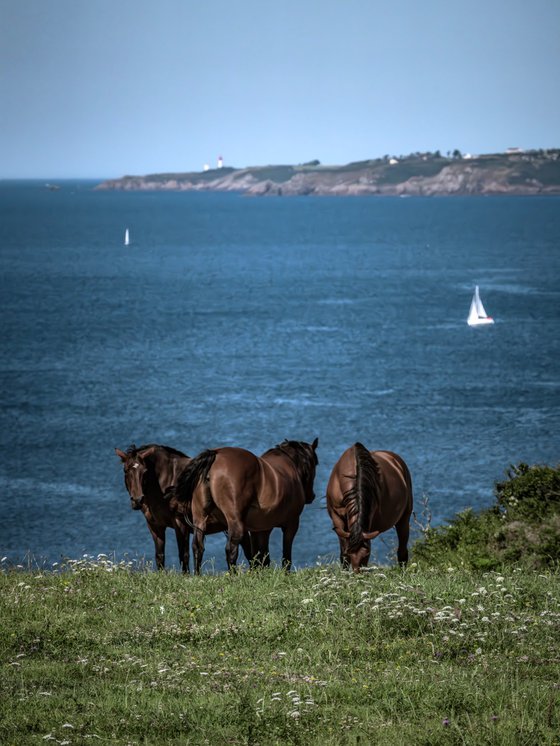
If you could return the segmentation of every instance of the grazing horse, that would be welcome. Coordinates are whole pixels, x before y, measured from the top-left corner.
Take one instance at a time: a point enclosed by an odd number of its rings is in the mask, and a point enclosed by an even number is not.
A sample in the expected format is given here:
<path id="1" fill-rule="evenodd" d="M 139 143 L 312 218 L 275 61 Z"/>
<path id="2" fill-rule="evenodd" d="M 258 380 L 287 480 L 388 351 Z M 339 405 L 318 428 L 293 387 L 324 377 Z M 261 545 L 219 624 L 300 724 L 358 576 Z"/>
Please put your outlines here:
<path id="1" fill-rule="evenodd" d="M 398 562 L 404 565 L 408 559 L 409 522 L 413 507 L 412 481 L 408 467 L 400 455 L 387 451 L 369 451 L 360 443 L 356 443 L 343 453 L 333 468 L 327 487 L 327 508 L 333 524 L 333 528 L 339 537 L 341 562 L 346 568 L 350 563 L 355 573 L 368 564 L 372 539 L 394 526 L 398 537 Z"/>
<path id="2" fill-rule="evenodd" d="M 312 444 L 296 441 L 284 441 L 259 457 L 244 449 L 228 447 L 204 451 L 192 460 L 180 476 L 172 500 L 173 507 L 189 516 L 194 528 L 193 551 L 196 573 L 200 573 L 204 547 L 204 538 L 211 520 L 223 522 L 227 525 L 226 561 L 230 569 L 236 565 L 240 540 L 247 531 L 251 532 L 253 551 L 257 548 L 256 557 L 267 564 L 268 536 L 273 528 L 281 527 L 283 531 L 283 568 L 290 569 L 292 557 L 292 543 L 299 526 L 300 515 L 305 505 L 314 500 L 313 485 L 317 462 L 316 450 L 318 438 Z"/>
<path id="3" fill-rule="evenodd" d="M 167 527 L 175 529 L 179 556 L 183 572 L 189 573 L 189 537 L 190 529 L 181 516 L 169 508 L 169 501 L 166 495 L 176 483 L 179 475 L 191 460 L 185 453 L 164 445 L 151 444 L 138 447 L 132 445 L 124 452 L 115 447 L 115 451 L 123 463 L 125 484 L 129 494 L 132 509 L 143 511 L 155 546 L 155 560 L 158 569 L 163 569 L 165 562 L 165 532 Z"/>

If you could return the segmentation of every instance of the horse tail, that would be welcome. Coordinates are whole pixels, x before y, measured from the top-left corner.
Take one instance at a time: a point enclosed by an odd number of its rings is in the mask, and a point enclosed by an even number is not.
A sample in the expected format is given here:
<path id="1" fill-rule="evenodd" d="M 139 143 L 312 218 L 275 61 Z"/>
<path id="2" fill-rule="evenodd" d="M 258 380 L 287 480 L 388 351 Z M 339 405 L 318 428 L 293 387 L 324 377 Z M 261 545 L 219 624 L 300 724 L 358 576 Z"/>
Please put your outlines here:
<path id="1" fill-rule="evenodd" d="M 179 476 L 174 492 L 176 498 L 181 502 L 191 502 L 194 490 L 202 482 L 208 480 L 208 475 L 216 457 L 218 451 L 209 449 L 202 452 L 197 456 L 191 460 Z"/>
<path id="2" fill-rule="evenodd" d="M 354 487 L 351 491 L 355 506 L 354 511 L 356 519 L 350 528 L 349 549 L 356 549 L 363 541 L 363 532 L 370 529 L 366 523 L 378 498 L 379 467 L 369 452 L 361 443 L 357 442 L 354 446 L 354 453 L 356 465 L 356 474 Z"/>

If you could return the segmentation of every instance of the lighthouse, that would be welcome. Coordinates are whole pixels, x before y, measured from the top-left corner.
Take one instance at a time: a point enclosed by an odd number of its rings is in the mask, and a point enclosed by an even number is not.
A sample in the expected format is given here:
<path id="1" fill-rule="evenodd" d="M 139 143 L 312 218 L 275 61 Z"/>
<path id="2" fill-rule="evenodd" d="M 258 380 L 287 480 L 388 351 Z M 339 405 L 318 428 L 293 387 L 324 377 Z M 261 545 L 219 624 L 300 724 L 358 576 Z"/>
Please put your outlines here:
<path id="1" fill-rule="evenodd" d="M 218 157 L 217 164 L 217 168 L 223 168 L 223 158 L 220 154 Z"/>

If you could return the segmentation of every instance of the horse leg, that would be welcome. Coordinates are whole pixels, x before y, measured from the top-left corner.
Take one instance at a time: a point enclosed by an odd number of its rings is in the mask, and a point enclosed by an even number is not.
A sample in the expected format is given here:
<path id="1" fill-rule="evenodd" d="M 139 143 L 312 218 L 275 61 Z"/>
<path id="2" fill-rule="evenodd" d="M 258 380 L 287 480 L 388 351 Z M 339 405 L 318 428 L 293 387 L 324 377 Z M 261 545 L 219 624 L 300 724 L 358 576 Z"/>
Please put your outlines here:
<path id="1" fill-rule="evenodd" d="M 239 544 L 242 542 L 245 532 L 243 524 L 239 521 L 235 521 L 233 522 L 228 522 L 228 526 L 227 530 L 228 536 L 228 540 L 226 544 L 226 559 L 228 567 L 228 570 L 232 570 L 235 566 L 237 562 L 239 548 Z"/>
<path id="2" fill-rule="evenodd" d="M 398 539 L 398 543 L 397 556 L 399 564 L 404 567 L 408 561 L 408 543 L 410 527 L 409 525 L 410 521 L 410 513 L 406 513 L 396 524 L 395 526 Z"/>
<path id="3" fill-rule="evenodd" d="M 187 527 L 184 523 L 177 521 L 175 527 L 179 558 L 183 573 L 187 574 L 190 572 L 189 565 L 189 537 L 190 533 Z"/>
<path id="4" fill-rule="evenodd" d="M 283 533 L 282 566 L 288 573 L 291 569 L 292 561 L 292 546 L 295 535 L 299 527 L 299 515 L 296 520 L 282 527 Z"/>
<path id="5" fill-rule="evenodd" d="M 153 539 L 155 547 L 155 556 L 156 566 L 158 570 L 164 569 L 165 563 L 165 527 L 149 525 L 149 529 Z"/>
<path id="6" fill-rule="evenodd" d="M 205 532 L 197 526 L 194 531 L 192 545 L 194 564 L 194 571 L 196 575 L 201 575 L 201 568 L 204 551 Z"/>
<path id="7" fill-rule="evenodd" d="M 245 556 L 250 565 L 253 561 L 254 557 L 253 544 L 252 537 L 246 532 L 240 542 Z"/>
<path id="8" fill-rule="evenodd" d="M 340 561 L 341 565 L 344 570 L 348 570 L 350 568 L 350 564 L 348 556 L 346 552 L 346 541 L 339 537 L 340 553 Z"/>
<path id="9" fill-rule="evenodd" d="M 270 567 L 269 538 L 271 531 L 270 530 L 251 533 L 252 547 L 252 565 L 256 567 Z"/>

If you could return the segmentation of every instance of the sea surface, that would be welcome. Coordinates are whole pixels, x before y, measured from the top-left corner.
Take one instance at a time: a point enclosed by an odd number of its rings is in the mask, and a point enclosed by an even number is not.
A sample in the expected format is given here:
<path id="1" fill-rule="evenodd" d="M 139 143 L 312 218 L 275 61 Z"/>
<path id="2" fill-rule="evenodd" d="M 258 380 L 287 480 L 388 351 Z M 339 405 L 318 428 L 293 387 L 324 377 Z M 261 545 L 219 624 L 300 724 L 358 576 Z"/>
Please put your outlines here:
<path id="1" fill-rule="evenodd" d="M 52 563 L 85 555 L 153 561 L 153 545 L 142 514 L 131 510 L 116 449 L 158 441 L 194 455 L 206 447 L 236 444 L 259 454 L 285 439 L 319 440 L 315 503 L 305 508 L 293 549 L 297 568 L 335 559 L 339 551 L 323 500 L 330 471 L 342 451 L 359 439 L 370 449 L 391 449 L 404 456 L 412 472 L 419 523 L 425 522 L 427 501 L 434 525 L 451 519 L 458 510 L 491 506 L 495 481 L 502 480 L 510 463 L 560 463 L 560 198 L 445 198 L 248 198 L 234 194 L 95 192 L 93 182 L 63 182 L 56 192 L 37 182 L 0 182 L 1 317 L 0 552 L 6 563 Z M 469 329 L 466 320 L 475 283 L 495 325 Z M 223 535 L 206 539 L 206 571 L 225 569 Z M 374 542 L 377 561 L 389 561 L 395 540 L 392 531 Z M 174 535 L 168 530 L 167 565 L 178 568 Z M 280 531 L 273 532 L 272 559 L 280 561 Z M 123 246 L 125 228 L 130 228 L 131 245 Z"/>

